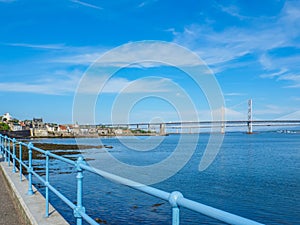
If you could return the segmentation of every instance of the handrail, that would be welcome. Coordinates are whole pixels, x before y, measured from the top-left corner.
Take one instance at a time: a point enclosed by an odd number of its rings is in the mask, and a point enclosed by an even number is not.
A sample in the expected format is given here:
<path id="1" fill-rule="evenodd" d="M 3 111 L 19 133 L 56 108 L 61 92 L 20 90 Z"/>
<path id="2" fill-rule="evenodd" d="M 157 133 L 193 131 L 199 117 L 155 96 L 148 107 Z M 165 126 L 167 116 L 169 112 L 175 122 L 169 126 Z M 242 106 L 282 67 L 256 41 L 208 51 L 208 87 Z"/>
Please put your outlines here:
<path id="1" fill-rule="evenodd" d="M 85 209 L 82 203 L 82 198 L 83 194 L 82 189 L 83 175 L 83 171 L 88 171 L 109 180 L 129 187 L 164 200 L 168 202 L 172 208 L 172 225 L 179 225 L 180 213 L 179 207 L 183 207 L 221 221 L 229 224 L 246 225 L 257 225 L 262 224 L 255 221 L 248 219 L 220 210 L 191 200 L 186 198 L 178 191 L 168 192 L 139 183 L 92 167 L 86 164 L 82 157 L 78 157 L 77 161 L 73 161 L 64 157 L 52 153 L 36 147 L 34 147 L 32 143 L 17 142 L 15 138 L 10 138 L 1 134 L 0 135 L 0 152 L 9 166 L 11 159 L 13 164 L 13 172 L 16 173 L 16 160 L 19 164 L 19 169 L 20 179 L 22 182 L 22 166 L 28 171 L 28 186 L 27 195 L 33 195 L 32 186 L 32 174 L 45 185 L 45 205 L 46 203 L 45 216 L 49 217 L 49 190 L 52 192 L 72 209 L 78 225 L 82 225 L 82 219 L 93 225 L 98 225 L 98 223 L 85 213 Z M 67 163 L 74 166 L 77 171 L 77 203 L 76 205 L 49 183 L 49 157 L 51 157 Z M 43 154 L 46 162 L 45 169 L 46 170 L 45 179 L 34 171 L 32 163 L 32 152 L 33 150 Z M 28 162 L 27 164 L 22 161 L 23 147 L 27 147 L 28 153 Z M 19 158 L 16 154 L 16 148 L 19 144 Z"/>

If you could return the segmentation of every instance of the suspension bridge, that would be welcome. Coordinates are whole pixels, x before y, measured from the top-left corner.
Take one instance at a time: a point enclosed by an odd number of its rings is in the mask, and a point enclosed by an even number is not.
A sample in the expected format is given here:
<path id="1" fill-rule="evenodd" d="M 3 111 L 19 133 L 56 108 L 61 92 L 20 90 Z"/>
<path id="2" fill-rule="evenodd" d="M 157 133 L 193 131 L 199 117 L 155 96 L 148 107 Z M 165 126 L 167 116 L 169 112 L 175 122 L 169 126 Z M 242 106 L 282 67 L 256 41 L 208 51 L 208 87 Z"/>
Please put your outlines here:
<path id="1" fill-rule="evenodd" d="M 296 127 L 300 126 L 300 120 L 253 120 L 252 99 L 248 100 L 248 110 L 247 119 L 243 120 L 229 120 L 207 121 L 188 121 L 162 122 L 140 123 L 131 123 L 109 124 L 103 124 L 104 126 L 111 127 L 124 127 L 132 129 L 138 129 L 148 131 L 158 131 L 160 135 L 165 135 L 171 133 L 199 133 L 202 131 L 208 131 L 209 128 L 214 132 L 218 132 L 225 133 L 226 128 L 241 128 L 245 127 L 245 131 L 249 134 L 253 134 L 253 127 L 270 127 L 279 128 Z M 224 110 L 221 111 L 224 113 Z M 224 118 L 224 115 L 221 116 Z"/>

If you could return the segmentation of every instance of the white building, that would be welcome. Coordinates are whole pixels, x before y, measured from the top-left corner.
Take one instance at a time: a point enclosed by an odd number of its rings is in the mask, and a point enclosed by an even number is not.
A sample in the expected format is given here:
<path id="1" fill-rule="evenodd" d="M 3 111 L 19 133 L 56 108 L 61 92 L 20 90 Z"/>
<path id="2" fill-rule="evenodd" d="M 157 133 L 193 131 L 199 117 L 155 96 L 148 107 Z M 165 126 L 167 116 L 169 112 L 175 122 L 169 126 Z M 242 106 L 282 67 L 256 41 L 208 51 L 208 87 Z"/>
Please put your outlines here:
<path id="1" fill-rule="evenodd" d="M 21 131 L 22 130 L 22 126 L 20 124 L 16 123 L 14 123 L 14 125 L 13 123 L 11 127 L 12 131 Z"/>
<path id="2" fill-rule="evenodd" d="M 13 119 L 13 118 L 9 113 L 5 113 L 2 117 L 2 121 L 9 121 Z"/>

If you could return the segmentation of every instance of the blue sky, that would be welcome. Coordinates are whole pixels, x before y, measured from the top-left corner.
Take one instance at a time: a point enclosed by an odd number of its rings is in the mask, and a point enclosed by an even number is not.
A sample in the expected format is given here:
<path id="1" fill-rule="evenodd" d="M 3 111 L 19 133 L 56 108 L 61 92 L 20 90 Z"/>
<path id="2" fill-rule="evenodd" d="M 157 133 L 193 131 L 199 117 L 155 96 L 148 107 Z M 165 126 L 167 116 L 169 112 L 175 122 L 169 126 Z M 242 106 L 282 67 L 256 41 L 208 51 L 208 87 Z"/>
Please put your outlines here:
<path id="1" fill-rule="evenodd" d="M 2 101 L 0 113 L 10 112 L 14 117 L 21 119 L 30 119 L 34 117 L 42 117 L 48 122 L 71 123 L 74 97 L 81 78 L 90 65 L 107 51 L 124 44 L 137 41 L 150 40 L 164 41 L 178 44 L 191 50 L 204 60 L 213 72 L 222 90 L 226 106 L 226 118 L 231 119 L 247 119 L 247 102 L 248 98 L 253 98 L 254 119 L 300 118 L 300 1 L 269 0 L 261 1 L 218 1 L 124 0 L 117 1 L 75 0 L 45 0 L 41 1 L 9 0 L 0 0 L 0 94 Z M 111 106 L 122 88 L 128 87 L 137 77 L 159 77 L 145 84 L 141 82 L 135 93 L 147 92 L 149 96 L 155 96 L 158 92 L 175 91 L 166 87 L 165 81 L 175 82 L 187 92 L 194 103 L 201 119 L 207 119 L 208 105 L 203 95 L 183 73 L 174 68 L 155 66 L 143 70 L 138 67 L 125 68 L 113 77 L 96 103 L 96 122 L 103 123 L 110 121 Z M 140 122 L 159 120 L 171 121 L 179 118 L 171 103 L 158 98 L 145 98 L 132 108 L 129 116 L 131 121 Z M 146 90 L 150 85 L 152 90 Z"/>

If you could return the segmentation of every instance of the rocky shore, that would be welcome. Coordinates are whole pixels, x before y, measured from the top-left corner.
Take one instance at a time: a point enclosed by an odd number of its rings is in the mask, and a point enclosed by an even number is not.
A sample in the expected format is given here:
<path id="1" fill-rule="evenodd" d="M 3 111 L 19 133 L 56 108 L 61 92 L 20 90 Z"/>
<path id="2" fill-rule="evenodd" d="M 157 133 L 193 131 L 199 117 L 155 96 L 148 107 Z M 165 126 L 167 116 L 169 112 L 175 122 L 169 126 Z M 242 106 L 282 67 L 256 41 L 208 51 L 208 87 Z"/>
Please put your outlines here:
<path id="1" fill-rule="evenodd" d="M 68 144 L 60 144 L 46 143 L 42 143 L 36 142 L 38 143 L 33 143 L 35 147 L 45 150 L 77 150 L 90 149 L 94 148 L 96 149 L 109 148 L 113 148 L 112 146 L 102 145 L 86 145 Z"/>

